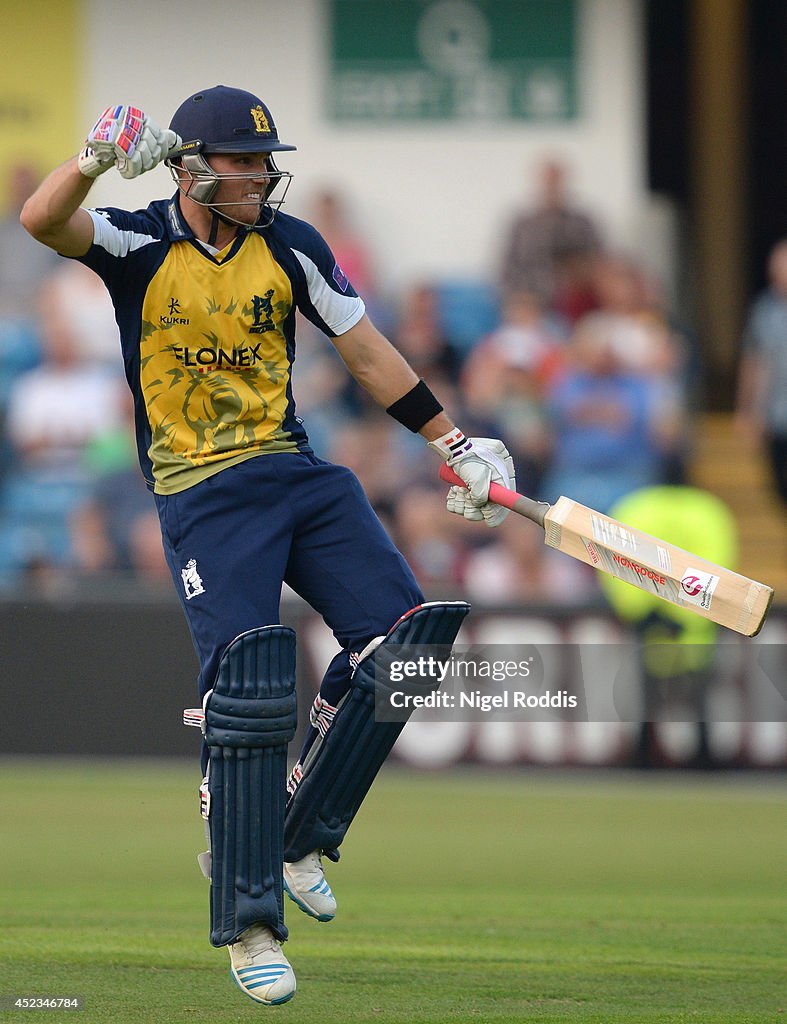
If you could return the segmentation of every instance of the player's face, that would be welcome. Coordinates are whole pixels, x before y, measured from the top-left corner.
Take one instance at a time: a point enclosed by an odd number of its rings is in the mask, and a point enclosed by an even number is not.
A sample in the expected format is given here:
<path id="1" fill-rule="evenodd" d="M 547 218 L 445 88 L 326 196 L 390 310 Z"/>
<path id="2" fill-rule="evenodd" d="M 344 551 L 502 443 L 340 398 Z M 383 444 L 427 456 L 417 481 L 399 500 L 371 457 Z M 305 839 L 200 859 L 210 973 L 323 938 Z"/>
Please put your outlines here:
<path id="1" fill-rule="evenodd" d="M 213 154 L 206 159 L 218 174 L 239 175 L 239 177 L 221 180 L 211 205 L 220 208 L 228 204 L 239 204 L 227 206 L 227 214 L 234 220 L 253 225 L 259 217 L 261 204 L 269 181 L 267 166 L 269 153 L 250 153 L 248 154 Z"/>

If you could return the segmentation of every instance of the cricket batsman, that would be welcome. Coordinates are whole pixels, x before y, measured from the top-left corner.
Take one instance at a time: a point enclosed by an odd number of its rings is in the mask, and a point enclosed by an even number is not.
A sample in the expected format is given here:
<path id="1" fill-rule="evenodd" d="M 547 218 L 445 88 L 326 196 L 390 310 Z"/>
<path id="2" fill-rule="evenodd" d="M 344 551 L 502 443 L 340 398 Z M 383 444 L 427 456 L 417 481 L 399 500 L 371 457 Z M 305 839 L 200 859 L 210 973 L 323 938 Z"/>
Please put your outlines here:
<path id="1" fill-rule="evenodd" d="M 513 462 L 501 440 L 464 437 L 425 383 L 370 321 L 360 298 L 316 229 L 279 210 L 292 177 L 274 161 L 295 147 L 281 141 L 269 108 L 252 93 L 219 85 L 188 97 L 164 130 L 135 106 L 109 106 L 91 128 L 81 153 L 52 171 L 25 205 L 20 219 L 32 236 L 63 255 L 81 261 L 102 277 L 115 305 L 127 380 L 133 395 L 139 462 L 158 509 L 164 549 L 199 659 L 204 734 L 201 806 L 211 847 L 200 862 L 210 881 L 210 942 L 229 949 L 232 978 L 251 999 L 266 1006 L 288 1001 L 297 989 L 294 972 L 280 946 L 287 939 L 283 903 L 285 891 L 302 911 L 323 922 L 334 918 L 337 903 L 323 872 L 323 855 L 335 861 L 344 836 L 403 724 L 374 722 L 374 687 L 386 670 L 385 645 L 409 643 L 451 645 L 469 608 L 464 602 L 426 602 L 412 573 L 379 522 L 353 473 L 316 456 L 296 412 L 292 378 L 297 310 L 330 338 L 351 374 L 394 419 L 423 438 L 466 484 L 448 491 L 448 510 L 495 527 L 508 512 L 488 500 L 490 481 L 514 488 Z M 287 780 L 287 746 L 295 731 L 295 634 L 278 622 L 283 581 L 320 613 L 340 644 L 314 702 L 305 747 Z M 130 180 L 164 161 L 172 172 L 176 193 L 139 211 L 83 208 L 95 178 L 111 170 Z"/>

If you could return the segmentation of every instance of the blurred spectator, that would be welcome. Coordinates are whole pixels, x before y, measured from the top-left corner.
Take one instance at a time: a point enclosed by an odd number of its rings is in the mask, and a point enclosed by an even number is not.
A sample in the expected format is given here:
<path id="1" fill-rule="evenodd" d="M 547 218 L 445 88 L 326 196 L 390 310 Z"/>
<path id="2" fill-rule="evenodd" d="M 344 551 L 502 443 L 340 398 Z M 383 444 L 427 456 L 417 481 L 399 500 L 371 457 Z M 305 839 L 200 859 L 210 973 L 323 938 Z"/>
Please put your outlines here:
<path id="1" fill-rule="evenodd" d="M 3 423 L 10 392 L 19 375 L 37 366 L 41 359 L 40 341 L 33 323 L 27 324 L 17 321 L 0 319 L 0 429 Z"/>
<path id="2" fill-rule="evenodd" d="M 694 396 L 688 366 L 691 360 L 688 338 L 674 327 L 655 284 L 638 261 L 622 255 L 609 255 L 598 259 L 594 272 L 595 288 L 600 307 L 585 315 L 576 325 L 574 338 L 578 345 L 591 347 L 610 347 L 621 370 L 636 375 L 646 375 L 650 380 L 659 412 L 663 445 L 659 478 L 663 482 L 682 483 L 685 476 L 684 461 L 688 444 L 685 418 L 689 395 Z M 669 425 L 669 438 L 663 429 Z"/>
<path id="3" fill-rule="evenodd" d="M 674 335 L 655 301 L 654 288 L 640 263 L 623 255 L 610 255 L 598 258 L 592 274 L 598 308 L 585 314 L 576 325 L 576 337 L 582 340 L 599 341 L 610 345 L 621 364 L 632 371 L 676 377 L 680 362 L 679 339 Z"/>
<path id="4" fill-rule="evenodd" d="M 42 281 L 60 261 L 54 252 L 36 242 L 22 227 L 19 220 L 22 207 L 39 183 L 41 177 L 32 165 L 20 163 L 11 168 L 7 186 L 7 199 L 6 214 L 0 221 L 0 320 L 26 324 L 30 326 L 35 319 L 35 310 L 38 290 Z"/>
<path id="5" fill-rule="evenodd" d="M 455 380 L 459 366 L 459 357 L 446 334 L 440 316 L 438 298 L 435 290 L 431 285 L 422 282 L 414 285 L 404 292 L 400 304 L 400 310 L 393 333 L 394 344 L 411 364 L 418 375 L 427 378 L 435 389 L 439 388 L 444 380 L 450 383 Z"/>
<path id="6" fill-rule="evenodd" d="M 634 372 L 621 357 L 616 345 L 604 336 L 577 336 L 567 348 L 568 368 L 550 393 L 549 407 L 552 435 L 550 465 L 544 480 L 543 497 L 552 502 L 564 494 L 603 513 L 623 495 L 639 487 L 663 482 L 665 454 L 673 450 L 680 425 L 675 419 L 672 403 L 664 401 L 664 391 L 658 378 L 642 372 Z"/>
<path id="7" fill-rule="evenodd" d="M 405 473 L 405 462 L 402 451 L 397 445 L 393 435 L 401 431 L 391 418 L 379 413 L 371 414 L 341 426 L 334 435 L 332 446 L 327 456 L 330 462 L 348 467 L 357 475 L 376 512 L 389 526 L 405 480 L 412 484 L 413 476 L 411 467 Z M 425 448 L 420 437 L 421 447 Z"/>
<path id="8" fill-rule="evenodd" d="M 6 419 L 10 396 L 18 378 L 38 365 L 41 358 L 39 338 L 32 326 L 20 321 L 0 319 L 0 488 L 5 474 L 11 470 L 14 459 L 13 446 L 9 443 Z"/>
<path id="9" fill-rule="evenodd" d="M 713 767 L 714 757 L 708 741 L 707 723 L 708 719 L 707 694 L 714 675 L 715 650 L 720 628 L 716 624 L 696 614 L 693 608 L 665 602 L 655 594 L 602 573 L 599 580 L 604 593 L 620 619 L 632 627 L 638 641 L 638 657 L 643 689 L 643 713 L 634 760 L 637 767 L 656 767 L 664 758 L 656 743 L 653 723 L 675 714 L 696 724 L 695 748 L 689 766 L 700 768 Z M 610 509 L 612 517 L 655 536 L 661 537 L 712 562 L 733 568 L 737 558 L 737 526 L 730 510 L 719 498 L 703 490 L 686 486 L 645 487 L 625 496 Z"/>
<path id="10" fill-rule="evenodd" d="M 485 430 L 503 436 L 515 462 L 522 487 L 532 493 L 538 491 L 548 449 L 548 428 L 545 404 L 546 394 L 562 364 L 567 325 L 554 315 L 545 312 L 536 293 L 517 290 L 509 293 L 503 304 L 501 325 L 473 348 L 464 365 L 461 378 L 462 392 L 466 408 L 472 419 L 496 425 Z"/>
<path id="11" fill-rule="evenodd" d="M 76 341 L 80 358 L 88 362 L 100 361 L 108 364 L 113 371 L 119 372 L 121 352 L 119 332 L 111 299 L 101 279 L 85 265 L 73 260 L 62 260 L 57 268 L 48 278 L 48 286 L 51 292 L 51 302 L 56 303 L 63 318 L 69 322 L 71 335 Z"/>
<path id="12" fill-rule="evenodd" d="M 494 331 L 500 324 L 500 291 L 498 285 L 476 276 L 469 279 L 460 277 L 449 277 L 434 283 L 433 289 L 436 295 L 439 320 L 444 333 L 461 362 L 482 337 Z"/>
<path id="13" fill-rule="evenodd" d="M 5 421 L 10 390 L 17 377 L 37 365 L 40 358 L 40 348 L 35 324 L 37 294 L 43 279 L 60 261 L 55 253 L 35 242 L 21 226 L 19 219 L 22 206 L 39 182 L 39 176 L 31 165 L 19 163 L 11 168 L 7 182 L 6 213 L 0 221 L 0 481 L 12 463 L 12 450 L 7 440 Z"/>
<path id="14" fill-rule="evenodd" d="M 7 433 L 14 452 L 14 463 L 5 480 L 0 498 L 0 514 L 6 534 L 5 559 L 11 559 L 18 569 L 49 563 L 66 566 L 71 556 L 68 516 L 85 497 L 93 476 L 82 458 L 88 445 L 105 431 L 115 429 L 120 421 L 118 395 L 123 384 L 119 375 L 96 363 L 83 361 L 74 323 L 61 306 L 58 288 L 48 280 L 41 290 L 39 306 L 43 360 L 41 365 L 17 378 L 8 398 Z"/>
<path id="15" fill-rule="evenodd" d="M 752 302 L 743 338 L 743 355 L 740 370 L 737 410 L 739 424 L 757 444 L 764 444 L 770 461 L 775 487 L 782 500 L 787 503 L 787 238 L 772 247 L 768 264 L 769 286 Z"/>
<path id="16" fill-rule="evenodd" d="M 468 598 L 492 605 L 531 604 L 581 604 L 599 594 L 594 569 L 545 545 L 543 530 L 512 515 L 496 530 L 494 541 L 469 555 L 464 565 L 463 582 Z"/>
<path id="17" fill-rule="evenodd" d="M 463 523 L 447 513 L 445 503 L 445 487 L 425 484 L 407 487 L 400 495 L 395 507 L 394 529 L 397 545 L 425 588 L 459 584 L 461 577 L 461 564 L 463 555 L 462 532 Z"/>
<path id="18" fill-rule="evenodd" d="M 23 466 L 50 469 L 58 476 L 85 477 L 80 458 L 87 443 L 103 430 L 114 427 L 119 421 L 118 389 L 120 380 L 119 375 L 83 359 L 79 334 L 75 323 L 61 305 L 61 293 L 57 281 L 50 278 L 41 288 L 39 306 L 43 361 L 40 366 L 19 378 L 10 396 L 8 429 Z"/>
<path id="19" fill-rule="evenodd" d="M 702 409 L 705 404 L 704 358 L 696 332 L 683 318 L 678 316 L 670 304 L 662 281 L 653 273 L 635 262 L 633 266 L 635 275 L 639 280 L 638 315 L 643 319 L 661 326 L 668 338 L 664 373 L 665 379 L 674 392 L 676 404 L 681 406 L 687 418 L 690 410 Z M 688 432 L 690 425 L 687 420 L 684 424 L 687 434 L 683 450 L 676 454 L 677 460 L 668 482 L 679 484 L 685 482 L 685 457 L 689 442 Z"/>
<path id="20" fill-rule="evenodd" d="M 371 254 L 366 242 L 352 224 L 343 199 L 337 191 L 327 188 L 317 192 L 313 202 L 312 222 L 328 244 L 343 272 L 357 292 L 371 308 L 378 301 L 378 292 Z"/>
<path id="21" fill-rule="evenodd" d="M 538 192 L 534 205 L 517 215 L 510 227 L 502 255 L 501 282 L 505 292 L 523 289 L 539 294 L 546 307 L 560 313 L 573 322 L 595 305 L 591 276 L 594 261 L 602 249 L 601 233 L 592 215 L 572 205 L 567 188 L 568 168 L 558 160 L 544 160 L 538 170 Z"/>
<path id="22" fill-rule="evenodd" d="M 133 405 L 130 392 L 125 388 L 119 396 L 125 422 L 95 437 L 85 450 L 84 462 L 94 479 L 87 498 L 75 507 L 70 517 L 71 537 L 75 568 L 82 576 L 95 577 L 118 574 L 153 583 L 169 581 L 169 573 L 164 556 L 158 517 L 152 497 L 139 470 L 134 434 Z"/>

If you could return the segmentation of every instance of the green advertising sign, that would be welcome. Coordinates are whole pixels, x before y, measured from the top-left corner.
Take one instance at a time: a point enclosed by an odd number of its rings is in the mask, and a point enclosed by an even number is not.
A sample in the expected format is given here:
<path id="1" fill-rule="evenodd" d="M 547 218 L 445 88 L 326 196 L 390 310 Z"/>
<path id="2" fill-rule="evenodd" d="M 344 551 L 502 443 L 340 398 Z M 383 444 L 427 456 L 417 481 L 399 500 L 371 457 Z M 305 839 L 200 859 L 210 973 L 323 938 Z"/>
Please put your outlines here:
<path id="1" fill-rule="evenodd" d="M 577 117 L 576 48 L 577 0 L 330 0 L 330 62 L 329 115 L 337 121 L 396 122 L 411 120 L 504 120 L 555 121 Z"/>

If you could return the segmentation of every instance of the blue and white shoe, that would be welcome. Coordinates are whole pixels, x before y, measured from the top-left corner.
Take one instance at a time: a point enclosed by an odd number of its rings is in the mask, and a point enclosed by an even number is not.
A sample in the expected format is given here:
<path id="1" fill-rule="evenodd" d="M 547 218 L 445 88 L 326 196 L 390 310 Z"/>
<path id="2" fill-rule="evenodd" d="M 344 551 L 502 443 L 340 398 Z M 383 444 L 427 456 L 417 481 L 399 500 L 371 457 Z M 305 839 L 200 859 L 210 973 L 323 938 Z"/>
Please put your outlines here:
<path id="1" fill-rule="evenodd" d="M 320 852 L 314 851 L 298 862 L 283 864 L 284 888 L 289 897 L 302 911 L 319 921 L 326 922 L 334 918 L 337 908 L 336 900 L 325 877 Z"/>
<path id="2" fill-rule="evenodd" d="M 253 1000 L 264 1005 L 278 1005 L 291 999 L 296 990 L 296 981 L 294 973 L 279 944 L 268 927 L 260 925 L 253 925 L 241 934 L 238 940 L 228 946 L 231 963 L 231 974 L 240 989 Z"/>

